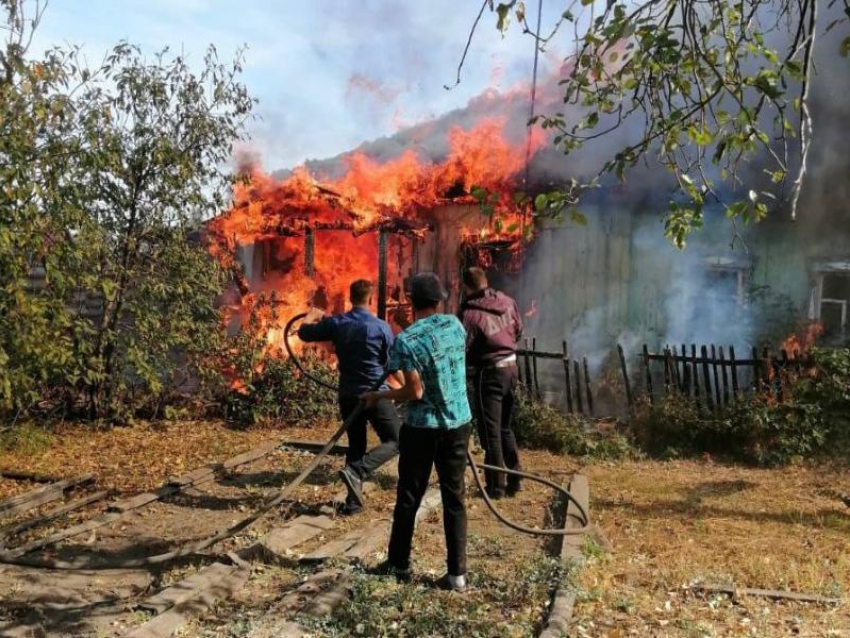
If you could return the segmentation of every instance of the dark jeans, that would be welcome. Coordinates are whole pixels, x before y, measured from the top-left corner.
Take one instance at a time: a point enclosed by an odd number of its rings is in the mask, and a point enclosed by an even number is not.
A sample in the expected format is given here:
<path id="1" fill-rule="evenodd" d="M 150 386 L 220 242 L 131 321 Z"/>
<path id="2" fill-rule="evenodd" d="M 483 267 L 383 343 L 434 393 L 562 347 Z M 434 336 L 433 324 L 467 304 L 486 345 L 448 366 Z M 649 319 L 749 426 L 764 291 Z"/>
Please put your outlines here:
<path id="1" fill-rule="evenodd" d="M 442 500 L 444 529 L 446 541 L 448 573 L 455 576 L 466 574 L 467 517 L 464 502 L 465 487 L 464 476 L 467 459 L 467 447 L 471 426 L 467 424 L 457 429 L 431 429 L 406 425 L 401 429 L 398 489 L 388 555 L 389 563 L 399 569 L 409 569 L 410 557 L 417 512 L 427 488 L 433 466 L 436 467 Z"/>
<path id="2" fill-rule="evenodd" d="M 350 466 L 362 479 L 366 479 L 378 468 L 395 457 L 399 450 L 398 442 L 401 423 L 394 403 L 387 400 L 381 400 L 374 407 L 363 411 L 349 427 L 347 433 L 349 447 L 346 457 L 346 465 Z M 341 415 L 344 421 L 359 404 L 359 398 L 355 396 L 339 396 L 339 402 Z M 367 422 L 372 425 L 382 443 L 367 453 Z"/>
<path id="3" fill-rule="evenodd" d="M 519 455 L 515 436 L 511 427 L 514 407 L 514 395 L 518 380 L 518 371 L 516 365 L 502 368 L 485 368 L 476 372 L 475 395 L 475 407 L 479 436 L 485 452 L 485 464 L 516 470 L 520 470 Z M 499 472 L 485 470 L 485 480 L 489 494 L 504 492 L 506 485 L 517 489 L 520 483 L 519 478 Z"/>

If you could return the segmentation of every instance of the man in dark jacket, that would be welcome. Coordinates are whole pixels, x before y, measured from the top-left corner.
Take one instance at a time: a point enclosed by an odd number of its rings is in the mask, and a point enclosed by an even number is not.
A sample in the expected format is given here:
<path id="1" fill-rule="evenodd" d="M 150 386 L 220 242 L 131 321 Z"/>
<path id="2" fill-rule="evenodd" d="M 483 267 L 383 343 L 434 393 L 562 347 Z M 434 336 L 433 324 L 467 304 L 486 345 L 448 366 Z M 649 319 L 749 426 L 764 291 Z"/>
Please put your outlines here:
<path id="1" fill-rule="evenodd" d="M 369 390 L 383 375 L 394 339 L 393 334 L 388 324 L 370 312 L 373 286 L 369 280 L 356 280 L 350 286 L 351 310 L 345 314 L 326 317 L 316 322 L 312 312 L 301 326 L 298 333 L 299 338 L 306 342 L 332 341 L 338 358 L 339 378 L 339 402 L 341 417 L 345 420 L 358 405 L 360 395 Z M 382 400 L 365 410 L 351 425 L 347 433 L 349 444 L 345 466 L 339 475 L 349 490 L 346 508 L 348 513 L 356 512 L 363 507 L 362 482 L 379 467 L 397 456 L 401 423 L 395 406 L 391 401 Z M 367 453 L 367 421 L 372 424 L 382 443 Z"/>
<path id="2" fill-rule="evenodd" d="M 485 464 L 519 470 L 520 464 L 516 440 L 511 426 L 514 404 L 514 394 L 518 379 L 516 350 L 523 326 L 516 302 L 508 295 L 490 288 L 485 271 L 479 268 L 469 268 L 464 273 L 465 298 L 459 314 L 466 331 L 467 362 L 474 372 L 475 406 L 480 440 L 485 452 Z M 514 495 L 520 488 L 519 478 L 492 471 L 485 471 L 486 488 L 489 496 L 496 499 Z"/>

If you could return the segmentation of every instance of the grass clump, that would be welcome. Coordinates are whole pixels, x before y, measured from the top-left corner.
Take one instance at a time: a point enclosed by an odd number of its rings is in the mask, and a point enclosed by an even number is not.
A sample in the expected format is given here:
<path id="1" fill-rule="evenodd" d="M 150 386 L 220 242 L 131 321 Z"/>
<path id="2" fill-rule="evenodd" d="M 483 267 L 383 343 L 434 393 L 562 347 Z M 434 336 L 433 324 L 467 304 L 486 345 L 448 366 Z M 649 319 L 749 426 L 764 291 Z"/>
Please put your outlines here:
<path id="1" fill-rule="evenodd" d="M 619 459 L 631 456 L 634 451 L 627 438 L 615 432 L 596 432 L 588 420 L 578 415 L 566 415 L 549 405 L 523 394 L 518 394 L 516 403 L 514 429 L 518 441 L 521 445 L 533 449 L 544 449 L 552 452 L 606 459 Z"/>
<path id="2" fill-rule="evenodd" d="M 26 423 L 11 427 L 0 434 L 0 451 L 28 456 L 35 456 L 41 454 L 51 447 L 53 440 L 53 435 L 43 427 L 30 423 Z"/>
<path id="3" fill-rule="evenodd" d="M 508 579 L 483 571 L 470 573 L 470 589 L 462 596 L 437 590 L 428 582 L 418 579 L 409 584 L 400 584 L 389 578 L 362 574 L 356 575 L 352 595 L 330 618 L 305 617 L 302 621 L 318 636 L 337 638 L 360 636 L 466 636 L 474 638 L 516 638 L 535 635 L 545 616 L 546 605 L 554 588 L 569 576 L 557 560 L 542 555 L 520 566 L 516 578 Z"/>

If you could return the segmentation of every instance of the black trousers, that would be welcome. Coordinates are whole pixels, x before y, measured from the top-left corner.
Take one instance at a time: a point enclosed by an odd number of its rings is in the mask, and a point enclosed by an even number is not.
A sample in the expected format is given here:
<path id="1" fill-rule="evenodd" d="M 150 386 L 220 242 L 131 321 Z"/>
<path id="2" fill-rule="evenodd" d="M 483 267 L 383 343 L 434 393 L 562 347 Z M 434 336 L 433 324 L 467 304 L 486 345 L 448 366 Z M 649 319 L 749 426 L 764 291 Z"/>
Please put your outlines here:
<path id="1" fill-rule="evenodd" d="M 514 404 L 514 395 L 518 380 L 518 371 L 516 365 L 502 368 L 484 368 L 476 372 L 474 393 L 476 397 L 475 406 L 479 436 L 485 452 L 485 464 L 520 471 L 520 463 L 516 440 L 512 427 Z M 490 494 L 504 492 L 507 485 L 517 489 L 520 483 L 518 477 L 507 475 L 503 473 L 485 470 L 485 481 Z"/>
<path id="2" fill-rule="evenodd" d="M 389 563 L 399 569 L 409 569 L 412 544 L 417 512 L 427 488 L 433 466 L 436 467 L 442 500 L 444 529 L 447 549 L 447 563 L 448 573 L 455 576 L 466 574 L 467 517 L 464 503 L 466 455 L 471 426 L 468 424 L 456 429 L 432 429 L 406 425 L 401 429 L 398 488 L 388 555 Z"/>
<path id="3" fill-rule="evenodd" d="M 362 479 L 366 479 L 378 468 L 399 454 L 399 434 L 401 423 L 394 403 L 387 400 L 381 400 L 374 407 L 364 410 L 350 425 L 347 432 L 349 447 L 346 457 L 346 465 L 350 466 Z M 341 415 L 344 421 L 359 404 L 359 396 L 340 396 L 339 401 Z M 367 452 L 367 421 L 375 430 L 382 443 Z"/>

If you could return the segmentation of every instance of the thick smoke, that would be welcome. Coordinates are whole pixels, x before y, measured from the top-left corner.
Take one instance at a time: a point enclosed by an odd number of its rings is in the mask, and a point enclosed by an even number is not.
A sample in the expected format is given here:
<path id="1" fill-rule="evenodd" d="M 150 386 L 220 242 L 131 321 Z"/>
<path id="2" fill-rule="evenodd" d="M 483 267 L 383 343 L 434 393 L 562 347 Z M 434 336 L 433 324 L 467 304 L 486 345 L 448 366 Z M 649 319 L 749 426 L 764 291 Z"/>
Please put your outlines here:
<path id="1" fill-rule="evenodd" d="M 662 167 L 650 160 L 630 172 L 624 185 L 609 182 L 586 196 L 578 207 L 588 220 L 587 225 L 544 223 L 527 253 L 522 274 L 499 282 L 517 297 L 522 309 L 537 309 L 527 320 L 527 334 L 536 336 L 538 349 L 559 351 L 565 339 L 573 355 L 587 358 L 594 379 L 611 370 L 615 343 L 623 345 L 632 367 L 643 343 L 655 350 L 667 344 L 732 344 L 739 353 L 779 336 L 797 319 L 808 315 L 812 264 L 820 260 L 850 257 L 850 156 L 843 142 L 850 127 L 848 62 L 836 54 L 845 29 L 839 28 L 818 39 L 817 74 L 813 81 L 811 102 L 815 128 L 807 178 L 800 204 L 800 221 L 792 223 L 786 206 L 780 199 L 767 222 L 734 229 L 718 204 L 705 211 L 705 227 L 694 235 L 685 251 L 676 250 L 664 236 L 662 221 L 674 185 Z M 448 151 L 447 134 L 452 127 L 471 128 L 484 117 L 507 118 L 507 137 L 514 142 L 524 139 L 529 106 L 527 87 L 503 93 L 485 93 L 465 107 L 355 149 L 382 162 L 414 149 L 423 159 L 441 160 Z M 539 152 L 530 164 L 531 188 L 559 184 L 570 178 L 588 179 L 625 144 L 640 134 L 642 123 L 635 122 L 567 157 L 551 148 Z M 553 113 L 562 109 L 557 100 L 558 85 L 555 76 L 542 79 L 538 112 Z M 318 177 L 336 178 L 346 169 L 345 154 L 328 160 L 307 162 L 307 167 Z M 758 162 L 744 174 L 743 192 L 766 181 Z M 546 368 L 540 374 L 551 377 L 554 390 L 562 382 L 559 370 Z M 571 112 L 567 119 L 577 120 L 581 113 Z"/>

